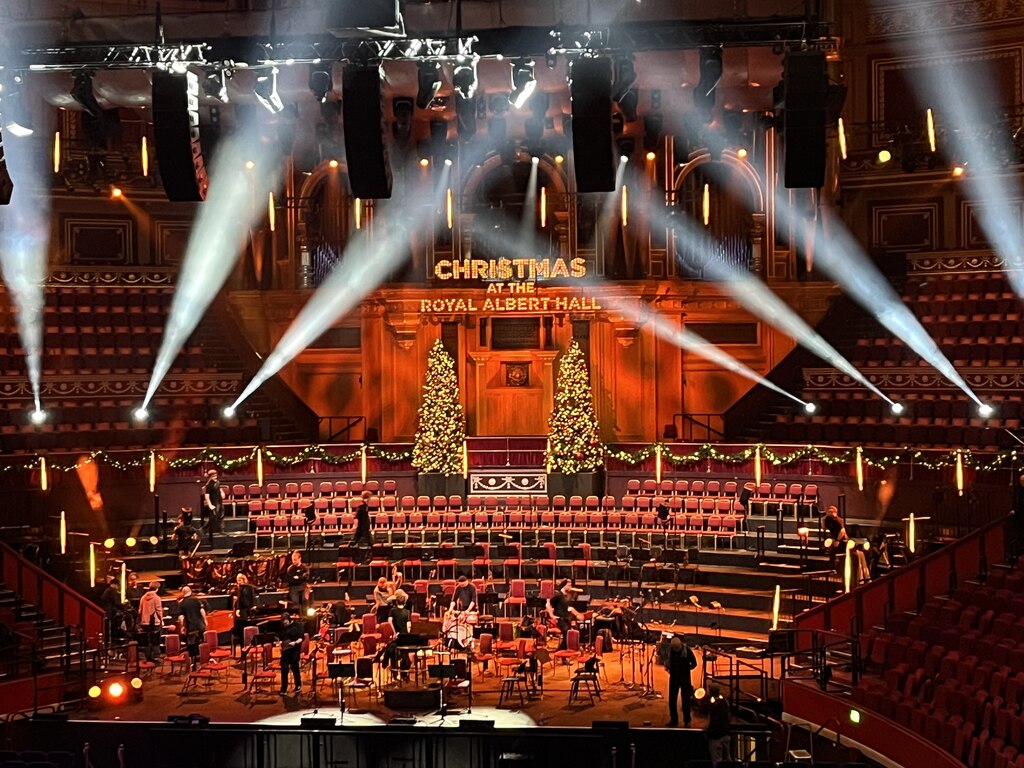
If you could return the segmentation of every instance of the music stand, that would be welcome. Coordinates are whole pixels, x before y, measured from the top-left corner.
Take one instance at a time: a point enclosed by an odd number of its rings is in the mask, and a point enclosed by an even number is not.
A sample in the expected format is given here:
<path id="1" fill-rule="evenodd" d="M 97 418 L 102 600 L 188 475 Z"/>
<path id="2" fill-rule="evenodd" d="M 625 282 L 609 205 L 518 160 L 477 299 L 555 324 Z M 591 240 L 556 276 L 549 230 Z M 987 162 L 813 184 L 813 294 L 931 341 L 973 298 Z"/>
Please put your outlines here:
<path id="1" fill-rule="evenodd" d="M 333 679 L 338 686 L 338 694 L 340 714 L 340 720 L 343 721 L 345 710 L 345 679 L 355 677 L 355 663 L 351 662 L 329 662 L 327 666 L 329 676 Z"/>
<path id="2" fill-rule="evenodd" d="M 444 696 L 444 692 L 445 680 L 454 679 L 456 676 L 454 663 L 440 663 L 428 667 L 428 677 L 439 679 L 440 708 L 435 714 L 439 714 L 443 721 L 448 712 Z M 460 712 L 454 712 L 451 714 L 463 714 Z"/>

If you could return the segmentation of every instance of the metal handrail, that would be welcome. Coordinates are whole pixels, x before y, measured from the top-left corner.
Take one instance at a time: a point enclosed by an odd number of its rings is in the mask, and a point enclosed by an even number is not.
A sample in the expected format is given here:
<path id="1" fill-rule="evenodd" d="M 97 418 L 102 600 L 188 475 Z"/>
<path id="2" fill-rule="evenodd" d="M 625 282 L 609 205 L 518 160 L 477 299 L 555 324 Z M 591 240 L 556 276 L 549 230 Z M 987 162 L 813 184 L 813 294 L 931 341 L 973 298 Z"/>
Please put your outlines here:
<path id="1" fill-rule="evenodd" d="M 318 419 L 318 427 L 322 426 L 326 421 L 328 435 L 326 439 L 328 443 L 335 442 L 339 440 L 348 441 L 352 438 L 352 432 L 358 425 L 362 424 L 364 429 L 364 436 L 366 429 L 366 418 L 361 415 L 356 416 L 344 415 L 334 415 L 332 416 L 320 416 Z M 335 422 L 342 422 L 342 426 L 336 430 L 334 429 Z"/>

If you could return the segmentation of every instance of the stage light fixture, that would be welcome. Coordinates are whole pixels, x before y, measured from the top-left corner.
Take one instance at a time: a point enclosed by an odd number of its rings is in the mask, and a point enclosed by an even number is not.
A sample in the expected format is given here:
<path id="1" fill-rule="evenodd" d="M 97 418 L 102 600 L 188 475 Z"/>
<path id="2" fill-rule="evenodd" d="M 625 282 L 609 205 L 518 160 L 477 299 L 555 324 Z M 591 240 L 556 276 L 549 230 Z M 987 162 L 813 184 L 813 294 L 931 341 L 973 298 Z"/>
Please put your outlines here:
<path id="1" fill-rule="evenodd" d="M 813 414 L 817 411 L 817 407 L 815 403 L 811 402 L 804 403 L 804 411 L 808 414 Z"/>
<path id="2" fill-rule="evenodd" d="M 277 84 L 278 68 L 275 66 L 271 68 L 269 73 L 262 73 L 258 76 L 254 89 L 254 93 L 258 101 L 269 111 L 273 114 L 281 113 L 284 109 L 284 104 L 278 92 Z"/>
<path id="3" fill-rule="evenodd" d="M 740 147 L 736 153 L 738 158 L 745 159 L 748 155 L 748 151 L 744 148 Z"/>
<path id="4" fill-rule="evenodd" d="M 123 196 L 123 192 L 121 188 L 115 186 L 111 190 L 111 197 L 114 199 L 118 199 Z"/>
<path id="5" fill-rule="evenodd" d="M 102 694 L 102 689 L 97 685 L 92 685 L 88 690 L 88 696 L 92 699 L 98 699 Z"/>
<path id="6" fill-rule="evenodd" d="M 335 159 L 331 159 L 328 164 L 331 169 L 337 169 L 339 166 L 339 162 Z"/>
<path id="7" fill-rule="evenodd" d="M 653 151 L 648 151 L 645 156 L 646 160 L 650 161 L 654 161 L 656 158 L 656 153 Z"/>
<path id="8" fill-rule="evenodd" d="M 894 402 L 891 406 L 890 410 L 893 415 L 898 416 L 902 415 L 905 410 L 905 406 L 898 402 Z"/>
<path id="9" fill-rule="evenodd" d="M 426 157 L 422 157 L 419 161 L 419 165 L 423 168 L 427 168 L 430 164 L 430 160 Z"/>
<path id="10" fill-rule="evenodd" d="M 455 67 L 453 74 L 453 87 L 457 95 L 462 99 L 467 100 L 472 99 L 476 92 L 478 85 L 476 66 L 474 62 L 469 62 Z"/>
<path id="11" fill-rule="evenodd" d="M 979 416 L 986 419 L 990 418 L 994 415 L 995 411 L 994 407 L 988 404 L 982 403 L 978 408 L 978 412 Z"/>
<path id="12" fill-rule="evenodd" d="M 47 416 L 46 410 L 36 409 L 30 412 L 29 418 L 32 424 L 37 425 L 41 425 L 46 422 Z"/>
<path id="13" fill-rule="evenodd" d="M 309 77 L 309 87 L 319 103 L 326 103 L 328 94 L 333 89 L 333 80 L 329 65 L 326 67 L 314 65 L 311 69 Z"/>
<path id="14" fill-rule="evenodd" d="M 104 540 L 103 545 L 104 549 L 108 550 L 112 550 L 114 548 L 116 541 L 111 537 L 109 537 Z"/>
<path id="15" fill-rule="evenodd" d="M 508 100 L 511 105 L 518 109 L 525 105 L 536 88 L 535 65 L 533 59 L 519 59 L 513 63 L 511 75 L 512 83 L 512 91 L 509 96 Z"/>
<path id="16" fill-rule="evenodd" d="M 145 407 L 139 407 L 133 411 L 133 417 L 136 422 L 142 423 L 147 421 L 149 417 L 149 413 Z"/>
<path id="17" fill-rule="evenodd" d="M 957 165 L 952 168 L 951 175 L 955 178 L 959 178 L 963 176 L 965 172 L 965 166 Z"/>
<path id="18" fill-rule="evenodd" d="M 5 127 L 14 137 L 23 138 L 34 134 L 31 117 L 25 107 L 22 94 L 20 90 L 21 78 L 17 74 L 14 79 L 15 83 L 3 97 L 2 111 L 5 117 Z"/>
<path id="19" fill-rule="evenodd" d="M 231 419 L 235 418 L 236 414 L 236 410 L 233 406 L 229 405 L 223 408 L 222 413 L 223 417 L 227 419 Z"/>
<path id="20" fill-rule="evenodd" d="M 130 536 L 125 539 L 125 546 L 128 548 L 133 548 L 138 544 L 137 540 L 134 536 Z"/>
<path id="21" fill-rule="evenodd" d="M 709 117 L 715 103 L 715 90 L 723 74 L 722 47 L 701 47 L 699 51 L 699 79 L 694 89 L 693 97 L 695 107 L 700 111 L 705 113 L 705 117 Z"/>
<path id="22" fill-rule="evenodd" d="M 559 165 L 563 164 L 565 159 L 563 155 L 559 154 L 557 154 L 554 158 L 555 163 Z"/>
<path id="23" fill-rule="evenodd" d="M 855 724 L 859 724 L 861 721 L 861 714 L 859 710 L 851 708 L 849 711 L 849 718 L 851 723 Z"/>
<path id="24" fill-rule="evenodd" d="M 621 100 L 631 89 L 637 78 L 634 62 L 631 57 L 624 57 L 617 60 L 615 64 L 615 68 L 614 81 L 611 92 L 612 99 L 617 102 Z"/>
<path id="25" fill-rule="evenodd" d="M 203 80 L 203 88 L 204 92 L 208 97 L 215 98 L 224 103 L 229 103 L 229 97 L 226 83 L 229 75 L 226 69 L 220 69 L 208 73 Z"/>
<path id="26" fill-rule="evenodd" d="M 426 109 L 431 103 L 439 90 L 441 83 L 440 63 L 436 61 L 421 61 L 418 66 L 418 89 L 415 104 L 419 109 Z"/>
<path id="27" fill-rule="evenodd" d="M 70 93 L 71 97 L 89 114 L 96 118 L 102 117 L 103 110 L 96 99 L 93 88 L 93 71 L 84 69 L 75 74 L 74 83 Z"/>
<path id="28" fill-rule="evenodd" d="M 889 149 L 883 148 L 877 154 L 877 160 L 879 164 L 885 164 L 891 161 L 892 157 L 892 153 Z"/>
<path id="29" fill-rule="evenodd" d="M 255 165 L 256 164 L 252 161 L 250 160 L 245 163 L 245 169 L 250 171 L 254 169 Z"/>

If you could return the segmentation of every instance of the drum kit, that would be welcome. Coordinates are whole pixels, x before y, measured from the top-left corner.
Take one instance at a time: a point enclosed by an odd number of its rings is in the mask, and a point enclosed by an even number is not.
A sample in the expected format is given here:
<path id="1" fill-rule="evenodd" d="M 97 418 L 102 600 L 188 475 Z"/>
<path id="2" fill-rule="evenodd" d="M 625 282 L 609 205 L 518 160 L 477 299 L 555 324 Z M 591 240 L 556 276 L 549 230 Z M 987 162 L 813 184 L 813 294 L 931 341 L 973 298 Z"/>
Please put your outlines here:
<path id="1" fill-rule="evenodd" d="M 442 625 L 442 641 L 446 646 L 457 650 L 472 651 L 475 645 L 474 628 L 478 623 L 479 616 L 477 611 L 450 611 L 445 614 Z"/>

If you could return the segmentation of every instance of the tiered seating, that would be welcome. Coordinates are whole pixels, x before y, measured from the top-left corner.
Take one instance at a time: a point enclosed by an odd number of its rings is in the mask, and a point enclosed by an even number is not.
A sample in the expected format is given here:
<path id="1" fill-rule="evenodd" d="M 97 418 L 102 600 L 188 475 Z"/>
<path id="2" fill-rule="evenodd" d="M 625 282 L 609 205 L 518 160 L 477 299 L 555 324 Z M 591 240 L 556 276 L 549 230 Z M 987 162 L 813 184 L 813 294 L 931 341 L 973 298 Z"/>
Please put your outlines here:
<path id="1" fill-rule="evenodd" d="M 223 424 L 219 411 L 222 402 L 212 402 L 200 382 L 234 375 L 241 383 L 241 364 L 225 370 L 225 359 L 213 359 L 196 337 L 189 340 L 172 365 L 169 377 L 185 372 L 198 383 L 188 387 L 164 386 L 151 406 L 152 421 L 144 426 L 132 423 L 131 411 L 139 405 L 160 347 L 173 293 L 169 289 L 129 286 L 48 287 L 45 300 L 42 369 L 43 385 L 59 384 L 61 388 L 44 390 L 43 402 L 50 416 L 43 426 L 31 426 L 26 417 L 32 406 L 30 395 L 8 397 L 0 409 L 0 445 L 4 451 L 33 450 L 40 448 L 73 449 L 111 448 L 160 444 L 251 444 L 261 439 L 257 420 L 244 416 L 231 424 Z M 8 351 L 0 375 L 25 381 L 25 358 L 10 302 L 0 302 L 0 341 Z M 225 395 L 223 384 L 211 389 L 222 399 Z"/>
<path id="2" fill-rule="evenodd" d="M 820 406 L 814 416 L 778 414 L 771 430 L 773 441 L 821 444 L 869 444 L 887 446 L 924 445 L 942 447 L 1006 448 L 1017 444 L 1004 430 L 1019 430 L 1024 411 L 1013 390 L 973 385 L 973 389 L 997 410 L 991 420 L 978 417 L 976 404 L 950 384 L 915 388 L 910 382 L 900 390 L 900 376 L 891 377 L 881 388 L 907 408 L 899 419 L 890 413 L 888 404 L 859 388 L 840 387 L 804 389 L 804 398 Z M 948 359 L 967 377 L 992 370 L 991 382 L 998 382 L 1003 369 L 1018 369 L 1024 361 L 1024 332 L 1020 328 L 1021 304 L 1001 274 L 965 278 L 961 275 L 930 279 L 914 285 L 903 297 Z M 885 334 L 870 338 L 860 338 L 847 354 L 853 365 L 870 376 L 891 368 L 913 374 L 931 370 L 929 365 L 899 339 Z"/>
<path id="3" fill-rule="evenodd" d="M 723 540 L 730 542 L 745 529 L 746 512 L 741 505 L 736 481 L 694 480 L 628 482 L 626 495 L 619 500 L 612 496 L 476 496 L 397 496 L 395 481 L 311 481 L 283 484 L 268 481 L 265 486 L 234 484 L 229 487 L 228 503 L 233 504 L 237 514 L 248 514 L 252 533 L 289 537 L 306 532 L 308 515 L 310 530 L 325 534 L 351 534 L 364 490 L 370 492 L 367 501 L 375 534 L 392 544 L 412 541 L 440 544 L 446 537 L 456 544 L 478 542 L 494 543 L 500 534 L 532 532 L 536 538 L 571 547 L 574 539 L 593 537 L 600 545 L 614 538 L 615 543 L 655 534 L 693 536 L 698 546 Z M 782 485 L 778 496 L 769 491 L 762 503 L 816 505 L 816 486 Z"/>
<path id="4" fill-rule="evenodd" d="M 891 618 L 888 631 L 869 630 L 861 636 L 861 652 L 871 672 L 852 693 L 855 701 L 917 731 L 968 764 L 988 768 L 999 766 L 1024 766 L 1024 753 L 1018 751 L 1024 740 L 1024 576 L 1024 570 L 995 569 L 987 585 L 966 585 L 949 598 L 931 598 L 918 614 L 902 614 Z"/>

